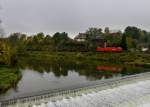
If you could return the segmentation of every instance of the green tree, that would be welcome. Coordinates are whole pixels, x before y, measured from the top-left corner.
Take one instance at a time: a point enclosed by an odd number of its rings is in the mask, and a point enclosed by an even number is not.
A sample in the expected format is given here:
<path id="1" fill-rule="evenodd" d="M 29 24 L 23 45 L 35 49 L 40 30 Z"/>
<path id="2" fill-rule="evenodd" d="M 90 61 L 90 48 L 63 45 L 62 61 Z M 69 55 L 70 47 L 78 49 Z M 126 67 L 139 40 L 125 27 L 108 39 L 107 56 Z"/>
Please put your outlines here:
<path id="1" fill-rule="evenodd" d="M 87 36 L 88 41 L 89 40 L 96 37 L 97 36 L 102 36 L 102 29 L 100 28 L 89 28 L 85 33 Z"/>
<path id="2" fill-rule="evenodd" d="M 122 46 L 123 50 L 127 51 L 128 50 L 127 43 L 126 35 L 124 34 L 123 33 L 121 44 L 121 48 Z"/>
<path id="3" fill-rule="evenodd" d="M 11 34 L 8 38 L 8 41 L 10 45 L 10 46 L 15 47 L 19 46 L 18 45 L 21 34 L 22 33 L 15 33 Z"/>
<path id="4" fill-rule="evenodd" d="M 44 39 L 44 33 L 40 32 L 42 33 L 39 33 L 33 37 L 33 41 L 36 43 L 42 43 L 42 42 Z"/>
<path id="5" fill-rule="evenodd" d="M 64 32 L 60 33 L 58 32 L 54 34 L 52 38 L 53 44 L 54 42 L 55 51 L 63 50 L 64 46 L 64 44 L 70 40 L 70 38 L 69 38 L 67 33 Z"/>
<path id="6" fill-rule="evenodd" d="M 127 36 L 127 42 L 128 50 L 134 50 L 138 49 L 141 50 L 141 46 L 143 46 L 143 44 L 145 36 L 144 32 L 140 29 L 136 27 L 128 26 L 125 30 L 124 34 Z"/>
<path id="7" fill-rule="evenodd" d="M 109 27 L 106 27 L 104 30 L 104 32 L 105 34 L 109 34 L 110 32 Z"/>
<path id="8" fill-rule="evenodd" d="M 126 36 L 131 37 L 134 39 L 135 39 L 139 40 L 141 33 L 140 35 L 141 31 L 140 29 L 136 27 L 128 26 L 125 30 L 125 32 L 124 32 Z"/>

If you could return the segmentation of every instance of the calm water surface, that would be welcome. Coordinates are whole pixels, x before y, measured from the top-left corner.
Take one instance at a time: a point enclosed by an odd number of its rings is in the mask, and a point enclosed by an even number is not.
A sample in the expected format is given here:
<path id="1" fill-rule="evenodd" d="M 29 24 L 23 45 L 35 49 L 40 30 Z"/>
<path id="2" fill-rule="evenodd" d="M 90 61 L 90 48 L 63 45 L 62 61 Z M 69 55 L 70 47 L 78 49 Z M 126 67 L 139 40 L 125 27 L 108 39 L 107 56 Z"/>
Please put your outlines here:
<path id="1" fill-rule="evenodd" d="M 85 61 L 61 61 L 41 60 L 24 60 L 25 61 L 21 61 L 19 66 L 22 74 L 22 78 L 20 79 L 16 85 L 16 87 L 13 87 L 7 91 L 7 92 L 0 95 L 0 99 L 4 99 L 11 98 L 31 93 L 34 93 L 45 90 L 49 90 L 67 87 L 76 85 L 75 86 L 79 84 L 84 84 L 88 83 L 92 81 L 103 80 L 112 78 L 116 78 L 122 76 L 131 75 L 145 71 L 144 70 L 144 69 L 140 67 L 128 66 L 124 66 L 120 64 L 111 64 L 99 62 Z"/>

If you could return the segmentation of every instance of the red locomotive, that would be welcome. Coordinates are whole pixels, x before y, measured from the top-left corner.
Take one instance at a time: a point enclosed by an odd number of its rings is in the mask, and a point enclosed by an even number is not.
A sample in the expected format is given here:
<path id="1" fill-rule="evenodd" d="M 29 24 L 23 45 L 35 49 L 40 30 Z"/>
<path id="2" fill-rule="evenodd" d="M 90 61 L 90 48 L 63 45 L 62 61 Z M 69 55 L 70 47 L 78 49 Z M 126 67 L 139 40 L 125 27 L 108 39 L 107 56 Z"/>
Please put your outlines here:
<path id="1" fill-rule="evenodd" d="M 104 47 L 106 48 L 97 47 L 96 50 L 98 52 L 122 52 L 124 50 L 120 47 Z"/>

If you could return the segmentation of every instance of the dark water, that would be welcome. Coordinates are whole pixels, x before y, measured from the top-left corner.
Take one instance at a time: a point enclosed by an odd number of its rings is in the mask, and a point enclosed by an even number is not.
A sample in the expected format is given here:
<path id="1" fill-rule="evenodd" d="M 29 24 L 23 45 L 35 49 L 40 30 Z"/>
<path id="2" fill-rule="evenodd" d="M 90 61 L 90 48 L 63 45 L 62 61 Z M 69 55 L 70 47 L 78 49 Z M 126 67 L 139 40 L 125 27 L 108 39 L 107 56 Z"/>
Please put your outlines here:
<path id="1" fill-rule="evenodd" d="M 42 59 L 32 59 L 24 58 L 20 60 L 18 65 L 20 70 L 22 74 L 22 78 L 20 79 L 16 85 L 16 87 L 13 87 L 7 91 L 7 92 L 0 95 L 0 99 L 11 98 L 19 96 L 30 93 L 33 93 L 44 90 L 49 90 L 58 88 L 62 88 L 70 86 L 72 86 L 80 84 L 88 83 L 92 81 L 108 79 L 112 78 L 116 78 L 122 76 L 131 75 L 139 73 L 144 72 L 144 69 L 142 67 L 130 66 L 120 64 L 97 61 L 87 60 L 77 60 L 75 61 L 66 59 L 66 60 L 60 60 Z"/>

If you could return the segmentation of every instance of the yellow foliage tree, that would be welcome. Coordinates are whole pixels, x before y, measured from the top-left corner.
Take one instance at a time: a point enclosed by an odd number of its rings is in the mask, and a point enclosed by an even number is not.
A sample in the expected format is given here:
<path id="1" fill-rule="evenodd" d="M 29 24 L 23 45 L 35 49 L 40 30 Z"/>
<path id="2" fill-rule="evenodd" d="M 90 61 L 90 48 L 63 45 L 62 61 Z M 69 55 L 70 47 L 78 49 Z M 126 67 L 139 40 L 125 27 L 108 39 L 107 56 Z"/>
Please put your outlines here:
<path id="1" fill-rule="evenodd" d="M 11 59 L 10 48 L 5 42 L 1 41 L 0 42 L 0 64 L 10 64 L 11 63 Z"/>

